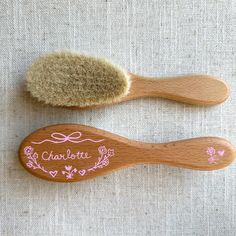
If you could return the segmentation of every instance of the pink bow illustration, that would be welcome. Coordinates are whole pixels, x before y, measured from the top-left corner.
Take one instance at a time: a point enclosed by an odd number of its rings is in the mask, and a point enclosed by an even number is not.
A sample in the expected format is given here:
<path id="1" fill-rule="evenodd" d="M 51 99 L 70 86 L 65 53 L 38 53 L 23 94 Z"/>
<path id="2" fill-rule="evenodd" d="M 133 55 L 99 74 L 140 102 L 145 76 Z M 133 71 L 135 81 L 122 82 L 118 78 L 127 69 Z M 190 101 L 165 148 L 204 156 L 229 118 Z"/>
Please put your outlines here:
<path id="1" fill-rule="evenodd" d="M 52 141 L 51 139 L 47 139 L 37 142 L 31 142 L 34 144 L 41 144 L 45 142 L 49 142 L 57 144 L 59 143 L 63 143 L 67 141 L 74 143 L 80 143 L 86 141 L 90 141 L 95 143 L 104 141 L 104 139 L 98 140 L 94 140 L 89 138 L 80 140 L 82 133 L 78 131 L 77 131 L 65 136 L 64 134 L 56 132 L 52 133 L 51 135 Z"/>

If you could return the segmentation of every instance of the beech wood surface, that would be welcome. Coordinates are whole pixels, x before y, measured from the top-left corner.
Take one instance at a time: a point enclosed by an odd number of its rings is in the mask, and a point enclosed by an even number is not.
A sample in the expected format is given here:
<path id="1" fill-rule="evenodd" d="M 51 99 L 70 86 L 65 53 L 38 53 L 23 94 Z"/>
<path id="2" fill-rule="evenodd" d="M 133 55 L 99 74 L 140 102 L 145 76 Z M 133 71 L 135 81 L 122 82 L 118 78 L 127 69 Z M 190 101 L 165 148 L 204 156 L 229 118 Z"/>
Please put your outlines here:
<path id="1" fill-rule="evenodd" d="M 91 127 L 74 124 L 61 124 L 42 128 L 34 132 L 24 139 L 19 148 L 19 157 L 23 167 L 32 174 L 43 179 L 60 182 L 72 182 L 79 181 L 99 176 L 118 169 L 137 164 L 147 163 L 158 164 L 160 163 L 180 167 L 199 170 L 214 170 L 226 167 L 234 160 L 235 152 L 235 148 L 225 139 L 214 137 L 204 137 L 159 144 L 154 144 L 135 141 L 101 130 Z M 69 149 L 70 154 L 80 153 L 75 159 L 70 159 L 52 160 L 57 157 L 61 154 L 66 158 Z M 101 155 L 100 150 L 105 150 L 106 157 Z M 64 173 L 76 169 L 72 175 Z M 213 160 L 209 160 L 210 156 L 208 152 L 212 152 Z M 101 165 L 96 167 L 100 160 Z M 109 156 L 109 152 L 114 155 Z M 80 138 L 78 135 L 80 131 Z M 89 141 L 92 140 L 97 142 Z"/>
<path id="2" fill-rule="evenodd" d="M 228 86 L 224 81 L 209 75 L 194 75 L 182 76 L 163 78 L 154 78 L 135 75 L 136 74 L 129 73 L 131 80 L 131 86 L 128 94 L 120 99 L 113 101 L 113 103 L 92 106 L 82 107 L 66 107 L 72 109 L 88 109 L 106 106 L 107 105 L 145 97 L 158 97 L 173 100 L 184 103 L 195 105 L 200 105 L 207 106 L 219 104 L 225 101 L 229 97 L 230 91 Z"/>
<path id="3" fill-rule="evenodd" d="M 145 77 L 138 76 L 130 73 L 132 82 L 130 92 L 124 99 L 127 100 L 133 99 L 141 97 L 160 97 L 169 99 L 185 103 L 197 105 L 215 105 L 221 103 L 227 99 L 229 95 L 229 89 L 225 82 L 214 77 L 207 75 L 194 75 L 173 77 L 156 79 Z"/>

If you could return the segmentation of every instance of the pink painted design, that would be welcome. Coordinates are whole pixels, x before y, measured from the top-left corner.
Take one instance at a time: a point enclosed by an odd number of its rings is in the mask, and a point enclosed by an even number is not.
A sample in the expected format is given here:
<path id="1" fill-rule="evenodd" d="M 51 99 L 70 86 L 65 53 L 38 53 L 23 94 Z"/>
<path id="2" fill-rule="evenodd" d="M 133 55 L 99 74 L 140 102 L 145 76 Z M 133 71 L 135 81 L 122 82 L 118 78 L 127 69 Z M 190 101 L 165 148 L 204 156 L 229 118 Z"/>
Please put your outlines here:
<path id="1" fill-rule="evenodd" d="M 84 176 L 86 172 L 86 170 L 84 169 L 82 169 L 77 172 L 82 176 Z"/>
<path id="2" fill-rule="evenodd" d="M 43 167 L 40 163 L 39 164 L 37 160 L 38 158 L 38 153 L 36 152 L 34 152 L 34 150 L 32 146 L 28 146 L 24 148 L 24 153 L 26 156 L 28 160 L 28 163 L 27 161 L 26 165 L 28 168 L 32 168 L 33 170 L 38 169 L 39 169 L 45 173 L 47 173 L 54 178 L 57 174 L 58 172 L 57 170 L 51 171 L 45 169 L 45 167 Z"/>
<path id="3" fill-rule="evenodd" d="M 100 146 L 98 149 L 98 150 L 100 154 L 99 158 L 98 156 L 98 160 L 99 161 L 95 162 L 94 166 L 93 166 L 86 171 L 94 171 L 99 168 L 102 168 L 109 165 L 109 157 L 115 156 L 114 155 L 114 150 L 112 149 L 108 149 L 104 146 Z"/>
<path id="4" fill-rule="evenodd" d="M 66 167 L 65 165 L 65 171 L 62 171 L 62 174 L 65 175 L 66 175 L 66 179 L 72 179 L 75 172 L 76 174 L 77 170 L 77 169 L 72 167 L 71 165 L 67 165 Z"/>
<path id="5" fill-rule="evenodd" d="M 26 146 L 24 149 L 24 154 L 27 156 L 32 154 L 33 152 L 33 148 L 30 146 Z"/>
<path id="6" fill-rule="evenodd" d="M 213 155 L 217 152 L 216 151 L 213 147 L 208 147 L 207 149 L 207 153 L 212 156 Z"/>
<path id="7" fill-rule="evenodd" d="M 34 152 L 33 154 L 34 149 L 32 148 L 34 147 L 28 146 L 24 148 L 24 152 L 28 160 L 28 162 L 26 164 L 28 168 L 31 168 L 35 170 L 35 169 L 39 169 L 46 173 L 48 172 L 44 167 L 37 162 L 38 156 L 37 152 Z"/>
<path id="8" fill-rule="evenodd" d="M 208 162 L 211 164 L 217 163 L 216 162 L 216 160 L 214 156 L 212 156 L 208 158 Z"/>
<path id="9" fill-rule="evenodd" d="M 57 144 L 59 143 L 63 143 L 67 141 L 74 143 L 79 143 L 83 142 L 88 141 L 96 143 L 104 141 L 104 139 L 99 140 L 95 140 L 88 138 L 80 140 L 82 133 L 78 131 L 74 132 L 69 135 L 65 135 L 61 133 L 56 132 L 51 134 L 52 141 L 51 139 L 47 139 L 37 142 L 31 142 L 34 144 L 41 144 L 45 142 L 49 142 Z"/>
<path id="10" fill-rule="evenodd" d="M 220 150 L 216 151 L 214 147 L 208 147 L 207 150 L 207 154 L 209 155 L 208 160 L 209 164 L 216 164 L 220 159 L 221 158 L 223 157 L 225 152 L 224 150 Z"/>
<path id="11" fill-rule="evenodd" d="M 219 156 L 222 156 L 220 157 L 224 156 L 224 152 L 226 151 L 222 150 L 217 152 Z"/>
<path id="12" fill-rule="evenodd" d="M 68 172 L 69 171 L 72 169 L 72 166 L 68 165 L 69 166 L 65 166 L 65 168 Z"/>
<path id="13" fill-rule="evenodd" d="M 49 173 L 54 179 L 57 174 L 59 172 L 56 170 L 52 171 L 49 171 Z"/>
<path id="14" fill-rule="evenodd" d="M 79 176 L 84 176 L 87 172 L 94 171 L 98 169 L 104 168 L 104 167 L 109 165 L 109 158 L 113 156 L 114 156 L 114 149 L 108 149 L 104 146 L 98 146 L 98 151 L 100 155 L 97 160 L 93 166 L 87 169 L 82 169 L 78 170 L 70 165 L 65 165 L 63 170 L 61 172 L 64 176 L 65 174 L 66 179 L 73 179 L 74 174 L 78 172 Z M 54 178 L 58 175 L 59 171 L 60 170 L 48 170 L 38 162 L 39 157 L 37 152 L 34 152 L 34 148 L 31 146 L 27 146 L 24 148 L 24 152 L 25 156 L 28 160 L 29 161 L 25 165 L 29 168 L 36 169 L 40 169 L 40 170 Z"/>

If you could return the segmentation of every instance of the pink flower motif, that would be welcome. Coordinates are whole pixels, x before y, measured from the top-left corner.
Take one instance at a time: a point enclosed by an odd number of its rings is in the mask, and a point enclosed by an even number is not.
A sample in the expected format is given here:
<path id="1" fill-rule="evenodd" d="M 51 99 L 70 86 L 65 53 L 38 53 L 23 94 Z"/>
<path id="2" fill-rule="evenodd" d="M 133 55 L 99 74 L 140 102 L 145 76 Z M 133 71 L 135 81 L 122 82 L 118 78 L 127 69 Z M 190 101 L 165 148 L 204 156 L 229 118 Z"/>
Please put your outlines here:
<path id="1" fill-rule="evenodd" d="M 32 162 L 29 162 L 25 164 L 28 166 L 26 167 L 30 167 L 29 168 L 33 167 L 33 163 Z"/>
<path id="2" fill-rule="evenodd" d="M 36 152 L 31 156 L 35 159 L 39 158 L 38 157 L 38 154 Z"/>
<path id="3" fill-rule="evenodd" d="M 72 169 L 72 166 L 68 165 L 69 166 L 65 166 L 65 168 L 68 172 L 69 171 Z"/>
<path id="4" fill-rule="evenodd" d="M 107 152 L 107 148 L 104 146 L 100 146 L 98 149 L 99 153 L 102 155 L 106 154 Z"/>
<path id="5" fill-rule="evenodd" d="M 216 160 L 214 156 L 212 156 L 208 158 L 208 162 L 211 164 L 215 163 Z"/>
<path id="6" fill-rule="evenodd" d="M 114 149 L 110 149 L 108 150 L 109 156 L 114 156 Z"/>
<path id="7" fill-rule="evenodd" d="M 76 174 L 77 170 L 75 167 L 72 171 L 72 166 L 68 165 L 69 166 L 65 166 L 65 170 L 67 171 L 62 171 L 62 174 L 65 175 L 66 175 L 66 179 L 73 179 L 73 176 L 75 172 Z"/>
<path id="8" fill-rule="evenodd" d="M 216 151 L 213 147 L 208 147 L 207 151 L 207 155 L 208 154 L 211 156 L 215 155 Z"/>
<path id="9" fill-rule="evenodd" d="M 94 166 L 90 167 L 92 168 L 87 169 L 87 171 L 94 171 L 99 168 L 102 168 L 109 165 L 109 158 L 115 155 L 114 153 L 114 149 L 108 149 L 104 146 L 100 146 L 98 149 L 98 150 L 100 154 L 99 158 L 98 156 L 98 160 L 99 161 L 95 162 Z"/>
<path id="10" fill-rule="evenodd" d="M 26 164 L 26 165 L 28 168 L 39 169 L 46 173 L 48 173 L 48 172 L 41 164 L 37 162 L 38 155 L 37 152 L 33 153 L 33 148 L 30 146 L 28 146 L 24 148 L 24 152 L 27 157 L 28 161 Z"/>
<path id="11" fill-rule="evenodd" d="M 26 146 L 24 149 L 24 154 L 28 156 L 32 154 L 33 152 L 33 147 L 29 146 Z"/>

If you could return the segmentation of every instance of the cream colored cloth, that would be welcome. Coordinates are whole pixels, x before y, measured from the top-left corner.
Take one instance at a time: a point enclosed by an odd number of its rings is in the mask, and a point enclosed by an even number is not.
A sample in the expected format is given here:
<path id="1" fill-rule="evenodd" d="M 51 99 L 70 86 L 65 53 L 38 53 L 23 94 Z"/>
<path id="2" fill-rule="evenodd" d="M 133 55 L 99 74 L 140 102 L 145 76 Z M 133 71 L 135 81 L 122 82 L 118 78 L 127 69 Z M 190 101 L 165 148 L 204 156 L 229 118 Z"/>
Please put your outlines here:
<path id="1" fill-rule="evenodd" d="M 212 172 L 194 171 L 160 165 L 144 165 L 118 171 L 109 175 L 80 183 L 64 184 L 47 182 L 29 175 L 20 165 L 17 156 L 17 150 L 22 139 L 37 128 L 58 123 L 79 123 L 94 126 L 129 138 L 147 142 L 163 142 L 200 136 L 221 136 L 227 138 L 236 146 L 236 5 L 234 0 L 185 0 L 181 1 L 173 0 L 100 0 L 94 1 L 78 0 L 1 0 L 0 5 L 0 133 L 1 137 L 0 148 L 0 236 L 38 235 L 47 236 L 64 235 L 97 235 L 106 236 L 149 235 L 172 236 L 189 235 L 236 236 L 236 162 L 226 169 Z M 99 109 L 83 111 L 69 110 L 42 105 L 30 97 L 25 90 L 24 76 L 27 68 L 37 57 L 47 52 L 67 49 L 74 50 L 107 58 L 134 73 L 151 76 L 166 76 L 193 73 L 206 73 L 220 77 L 231 86 L 231 97 L 222 105 L 206 108 L 181 104 L 161 99 L 141 99 Z"/>

